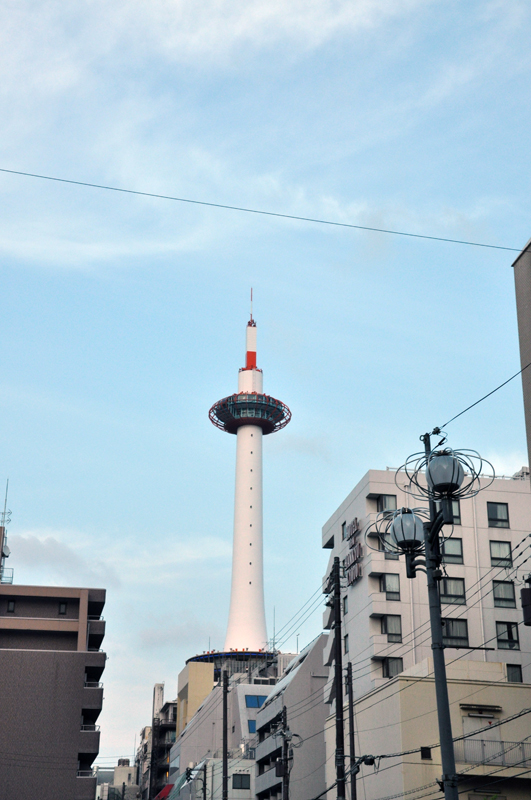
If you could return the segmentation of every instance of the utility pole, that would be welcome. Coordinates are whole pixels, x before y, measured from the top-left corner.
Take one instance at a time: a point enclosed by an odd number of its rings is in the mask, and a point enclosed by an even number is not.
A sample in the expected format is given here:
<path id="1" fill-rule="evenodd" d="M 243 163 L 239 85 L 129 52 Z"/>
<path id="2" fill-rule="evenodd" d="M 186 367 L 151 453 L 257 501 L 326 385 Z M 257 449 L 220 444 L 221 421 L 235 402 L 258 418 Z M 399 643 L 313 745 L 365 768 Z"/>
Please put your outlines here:
<path id="1" fill-rule="evenodd" d="M 289 746 L 287 718 L 287 709 L 284 705 L 282 712 L 282 723 L 283 737 L 282 758 L 283 772 L 282 789 L 282 800 L 289 800 Z"/>
<path id="2" fill-rule="evenodd" d="M 355 764 L 354 714 L 353 701 L 353 688 L 352 667 L 352 663 L 349 661 L 347 665 L 347 687 L 349 703 L 349 744 L 350 756 L 351 778 L 351 800 L 357 800 L 356 778 L 356 774 L 353 768 Z"/>
<path id="3" fill-rule="evenodd" d="M 335 685 L 336 743 L 336 752 L 335 756 L 337 789 L 337 800 L 345 800 L 344 733 L 343 688 L 341 616 L 340 558 L 335 556 L 332 575 L 333 581 L 334 636 Z"/>
<path id="4" fill-rule="evenodd" d="M 430 522 L 424 524 L 425 557 L 427 574 L 433 661 L 442 767 L 442 787 L 446 800 L 458 800 L 458 791 L 447 682 L 444 654 L 443 633 L 438 582 L 441 574 L 439 568 L 441 561 L 439 535 L 442 525 L 442 516 L 451 513 L 451 500 L 443 501 L 443 511 L 439 518 L 433 497 L 429 497 Z M 431 441 L 429 433 L 421 437 L 424 444 L 427 464 L 431 453 Z"/>
<path id="5" fill-rule="evenodd" d="M 222 675 L 222 695 L 223 701 L 222 706 L 223 710 L 222 739 L 222 800 L 228 800 L 228 705 L 227 701 L 228 697 L 228 674 L 227 670 L 223 670 Z"/>

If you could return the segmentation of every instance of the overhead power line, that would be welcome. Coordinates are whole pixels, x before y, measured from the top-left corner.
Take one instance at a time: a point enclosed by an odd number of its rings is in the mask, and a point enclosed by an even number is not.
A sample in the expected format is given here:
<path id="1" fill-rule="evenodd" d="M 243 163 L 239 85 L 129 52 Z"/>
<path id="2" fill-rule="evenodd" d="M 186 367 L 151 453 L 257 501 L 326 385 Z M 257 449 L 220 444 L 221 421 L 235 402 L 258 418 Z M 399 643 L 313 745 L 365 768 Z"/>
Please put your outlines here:
<path id="1" fill-rule="evenodd" d="M 522 368 L 516 373 L 506 380 L 494 389 L 453 417 L 440 428 L 443 429 L 449 424 L 459 417 L 483 401 L 496 392 L 515 378 L 524 372 L 527 368 L 531 366 L 531 362 Z"/>
<path id="2" fill-rule="evenodd" d="M 216 208 L 292 220 L 332 226 L 428 240 L 444 242 L 520 253 L 522 249 L 491 244 L 461 240 L 438 236 L 423 235 L 404 231 L 379 228 L 323 219 L 307 217 L 225 204 L 161 194 L 87 182 L 2 168 L 0 168 L 0 172 L 62 183 L 129 194 Z"/>

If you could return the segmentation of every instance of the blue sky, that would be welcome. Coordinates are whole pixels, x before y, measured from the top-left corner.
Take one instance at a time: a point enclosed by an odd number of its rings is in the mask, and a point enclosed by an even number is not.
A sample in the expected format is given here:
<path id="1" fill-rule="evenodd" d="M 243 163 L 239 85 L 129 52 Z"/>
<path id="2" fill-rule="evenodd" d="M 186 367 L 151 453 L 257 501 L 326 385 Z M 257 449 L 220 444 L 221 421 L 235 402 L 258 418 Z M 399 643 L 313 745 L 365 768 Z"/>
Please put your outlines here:
<path id="1" fill-rule="evenodd" d="M 212 428 L 206 414 L 214 401 L 236 390 L 252 285 L 265 389 L 291 406 L 291 426 L 264 441 L 265 571 L 268 622 L 279 627 L 317 590 L 327 560 L 320 548 L 320 527 L 368 468 L 396 467 L 419 447 L 418 435 L 450 418 L 520 368 L 510 252 L 350 230 L 83 188 L 0 173 L 2 281 L 1 448 L 4 478 L 10 478 L 10 545 L 16 582 L 103 586 L 108 589 L 105 690 L 100 760 L 130 754 L 139 729 L 149 722 L 152 685 L 164 680 L 171 700 L 185 659 L 209 647 L 222 647 L 229 600 L 235 439 Z M 177 0 L 47 3 L 6 1 L 0 11 L 0 103 L 2 118 L 0 167 L 219 203 L 519 248 L 529 239 L 530 11 L 528 2 L 454 2 L 447 0 Z M 476 448 L 509 475 L 526 462 L 521 386 L 517 380 L 448 427 L 451 446 Z M 321 627 L 318 610 L 285 642 L 285 650 L 307 642 Z"/>

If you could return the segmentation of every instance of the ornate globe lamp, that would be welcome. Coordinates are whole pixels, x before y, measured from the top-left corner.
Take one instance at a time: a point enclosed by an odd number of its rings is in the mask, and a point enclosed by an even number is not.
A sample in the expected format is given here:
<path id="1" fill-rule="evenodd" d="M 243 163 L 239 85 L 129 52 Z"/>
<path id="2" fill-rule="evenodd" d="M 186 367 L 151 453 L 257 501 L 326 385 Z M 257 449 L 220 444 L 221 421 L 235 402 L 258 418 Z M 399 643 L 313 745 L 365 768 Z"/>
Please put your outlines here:
<path id="1" fill-rule="evenodd" d="M 414 553 L 420 551 L 424 544 L 424 533 L 423 520 L 409 508 L 402 508 L 394 514 L 389 529 L 389 533 L 398 550 L 404 553 Z"/>

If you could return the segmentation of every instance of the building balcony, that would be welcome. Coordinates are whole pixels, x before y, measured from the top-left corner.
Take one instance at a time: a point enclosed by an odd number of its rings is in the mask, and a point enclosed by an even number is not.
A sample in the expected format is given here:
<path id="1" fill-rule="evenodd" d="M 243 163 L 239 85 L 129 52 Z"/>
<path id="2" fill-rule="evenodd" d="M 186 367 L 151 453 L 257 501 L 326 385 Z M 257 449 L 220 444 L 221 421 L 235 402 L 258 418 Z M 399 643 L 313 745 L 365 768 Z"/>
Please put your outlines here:
<path id="1" fill-rule="evenodd" d="M 97 779 L 93 774 L 91 770 L 89 771 L 82 770 L 77 773 L 75 792 L 73 800 L 94 800 L 97 786 Z"/>
<path id="2" fill-rule="evenodd" d="M 86 682 L 84 686 L 83 697 L 83 709 L 92 709 L 101 710 L 103 702 L 103 684 Z"/>
<path id="3" fill-rule="evenodd" d="M 516 767 L 520 770 L 531 767 L 531 742 L 514 742 L 492 741 L 470 738 L 454 743 L 454 749 L 456 762 L 472 764 L 500 765 L 507 767 Z"/>
<path id="4" fill-rule="evenodd" d="M 176 729 L 176 719 L 162 719 L 156 718 L 153 720 L 154 726 L 162 730 Z"/>
<path id="5" fill-rule="evenodd" d="M 104 620 L 100 618 L 88 620 L 88 650 L 99 650 L 105 634 L 105 628 L 106 624 Z"/>
<path id="6" fill-rule="evenodd" d="M 258 797 L 262 793 L 268 791 L 277 786 L 280 788 L 282 784 L 282 777 L 277 777 L 276 772 L 275 764 L 272 764 L 270 769 L 261 775 L 256 776 L 255 781 L 255 793 Z"/>
<path id="7" fill-rule="evenodd" d="M 276 751 L 280 751 L 282 747 L 282 737 L 279 735 L 271 735 L 256 746 L 255 755 L 257 762 L 269 756 Z"/>
<path id="8" fill-rule="evenodd" d="M 95 725 L 83 725 L 80 729 L 78 751 L 85 753 L 99 753 L 100 733 L 99 726 Z"/>

